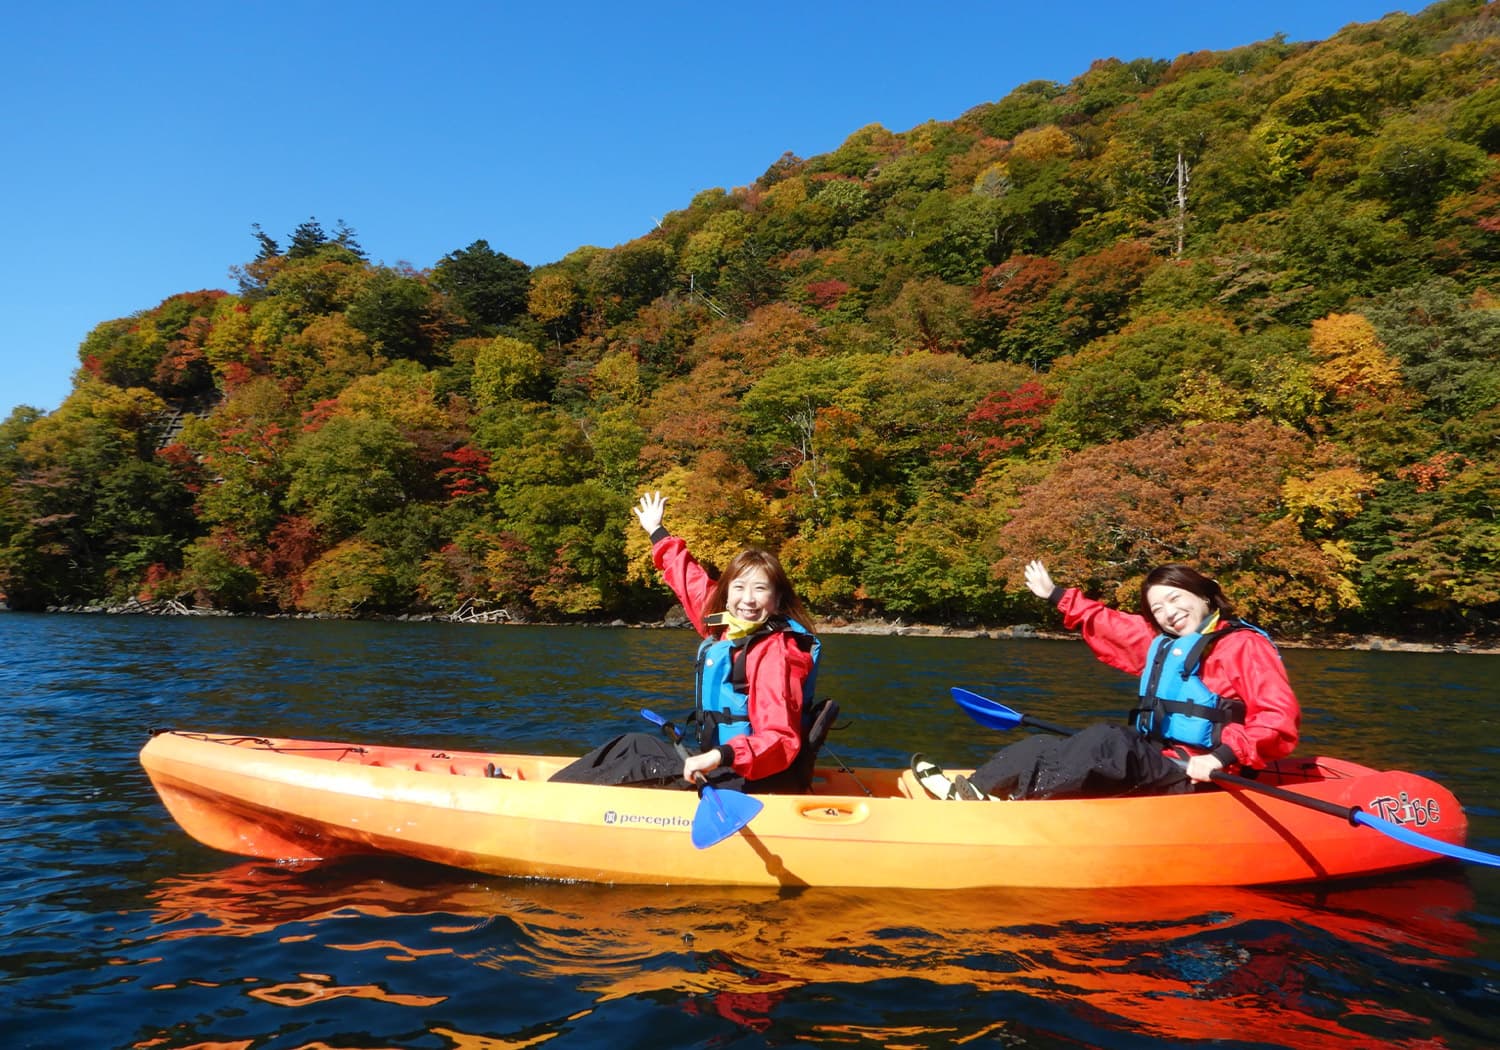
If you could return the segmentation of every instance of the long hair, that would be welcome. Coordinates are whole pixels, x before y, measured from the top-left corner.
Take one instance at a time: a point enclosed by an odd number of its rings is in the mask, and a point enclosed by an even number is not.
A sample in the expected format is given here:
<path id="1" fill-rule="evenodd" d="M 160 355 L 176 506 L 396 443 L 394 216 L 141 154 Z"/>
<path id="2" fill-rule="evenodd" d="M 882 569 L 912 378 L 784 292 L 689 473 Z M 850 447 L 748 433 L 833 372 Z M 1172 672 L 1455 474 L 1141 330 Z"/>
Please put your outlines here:
<path id="1" fill-rule="evenodd" d="M 777 598 L 777 615 L 793 620 L 812 633 L 812 620 L 776 555 L 760 547 L 748 547 L 734 557 L 718 578 L 704 608 L 705 616 L 724 611 L 727 604 L 727 594 L 730 583 L 747 570 L 760 569 L 771 584 Z"/>
<path id="2" fill-rule="evenodd" d="M 1159 633 L 1166 633 L 1151 612 L 1146 593 L 1155 586 L 1168 586 L 1189 592 L 1205 600 L 1208 604 L 1210 614 L 1217 611 L 1222 619 L 1235 619 L 1236 614 L 1217 581 L 1188 566 L 1179 564 L 1165 564 L 1153 569 L 1144 579 L 1140 588 L 1138 611 Z"/>

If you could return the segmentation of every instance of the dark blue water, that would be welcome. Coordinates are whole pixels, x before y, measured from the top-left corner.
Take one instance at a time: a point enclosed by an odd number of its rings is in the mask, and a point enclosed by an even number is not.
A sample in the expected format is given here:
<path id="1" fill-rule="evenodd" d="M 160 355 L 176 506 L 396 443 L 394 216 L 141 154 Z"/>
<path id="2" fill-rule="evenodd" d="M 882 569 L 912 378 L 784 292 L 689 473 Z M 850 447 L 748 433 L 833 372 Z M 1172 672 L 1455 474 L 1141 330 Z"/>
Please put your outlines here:
<path id="1" fill-rule="evenodd" d="M 150 726 L 573 754 L 635 723 L 640 706 L 681 712 L 694 639 L 686 632 L 0 614 L 0 729 L 10 744 L 0 784 L 0 1043 L 54 1048 L 315 1048 L 734 1047 L 1104 1047 L 1471 1048 L 1495 1046 L 1500 1016 L 1500 869 L 1441 865 L 1417 875 L 1313 889 L 943 893 L 619 888 L 487 878 L 415 864 L 374 861 L 296 867 L 246 862 L 196 845 L 171 823 L 135 760 Z M 902 764 L 918 749 L 955 766 L 973 764 L 1000 742 L 952 706 L 947 687 L 964 684 L 1047 720 L 1074 724 L 1128 707 L 1131 682 L 1095 662 L 1077 642 L 827 636 L 821 683 L 851 717 L 830 744 L 849 764 Z M 1471 816 L 1471 846 L 1500 853 L 1500 659 L 1474 655 L 1289 651 L 1287 662 L 1306 709 L 1303 751 L 1422 771 L 1454 789 Z"/>

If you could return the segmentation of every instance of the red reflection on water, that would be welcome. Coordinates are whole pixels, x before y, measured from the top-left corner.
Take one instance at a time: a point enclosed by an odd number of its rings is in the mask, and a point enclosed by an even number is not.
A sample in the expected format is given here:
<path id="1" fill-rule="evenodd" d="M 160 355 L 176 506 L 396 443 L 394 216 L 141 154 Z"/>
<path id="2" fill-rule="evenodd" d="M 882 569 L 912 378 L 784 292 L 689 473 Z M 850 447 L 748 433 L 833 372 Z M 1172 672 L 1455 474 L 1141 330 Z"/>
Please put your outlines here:
<path id="1" fill-rule="evenodd" d="M 480 878 L 444 869 L 371 863 L 290 868 L 248 863 L 204 875 L 163 878 L 154 894 L 162 940 L 201 936 L 286 936 L 288 924 L 319 922 L 318 941 L 342 953 L 382 952 L 386 960 L 420 963 L 423 956 L 444 954 L 589 991 L 599 1003 L 642 995 L 677 999 L 690 1012 L 711 1011 L 746 1029 L 765 1032 L 776 1023 L 778 1005 L 789 992 L 819 985 L 913 979 L 983 992 L 1008 992 L 1059 1004 L 1087 1024 L 1186 1043 L 1229 1038 L 1316 1050 L 1367 1050 L 1371 1030 L 1423 1031 L 1428 1022 L 1378 997 L 1329 1002 L 1339 991 L 1322 974 L 1340 963 L 1321 956 L 1331 942 L 1400 965 L 1431 969 L 1472 953 L 1479 934 L 1463 916 L 1474 904 L 1465 878 L 1447 874 L 1276 893 L 1234 888 L 1096 891 L 808 891 L 783 895 L 762 889 L 605 887 Z M 827 1042 L 858 1040 L 893 1046 L 925 1037 L 966 1043 L 1010 1026 L 1004 1017 L 966 1016 L 936 1027 L 812 1024 Z M 341 938 L 339 920 L 371 920 L 389 916 L 432 916 L 424 941 L 469 934 L 476 925 L 503 916 L 511 926 L 482 950 L 405 946 L 359 925 L 357 937 Z M 443 1001 L 442 995 L 395 995 L 373 984 L 336 984 L 331 976 L 305 975 L 248 993 L 285 1007 L 349 995 L 420 1007 Z M 1397 1050 L 1432 1050 L 1446 1045 L 1426 1035 L 1379 1040 Z M 531 1045 L 469 1041 L 461 1046 Z"/>

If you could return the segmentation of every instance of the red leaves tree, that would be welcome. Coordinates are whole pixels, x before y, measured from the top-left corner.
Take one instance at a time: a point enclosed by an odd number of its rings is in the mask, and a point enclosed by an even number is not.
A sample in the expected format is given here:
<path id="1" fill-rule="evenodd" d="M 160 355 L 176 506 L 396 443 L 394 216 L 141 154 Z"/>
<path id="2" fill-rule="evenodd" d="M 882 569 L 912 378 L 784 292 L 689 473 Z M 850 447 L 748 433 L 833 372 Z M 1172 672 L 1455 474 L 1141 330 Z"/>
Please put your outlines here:
<path id="1" fill-rule="evenodd" d="M 442 457 L 454 465 L 438 470 L 437 475 L 452 503 L 483 496 L 488 493 L 487 474 L 491 461 L 488 454 L 469 443 L 459 448 L 444 452 Z"/>
<path id="2" fill-rule="evenodd" d="M 980 280 L 975 293 L 974 310 L 980 316 L 1006 326 L 1018 320 L 1023 313 L 1044 301 L 1064 274 L 1061 265 L 1049 258 L 1023 255 L 1016 255 L 997 266 L 986 270 Z"/>
<path id="3" fill-rule="evenodd" d="M 975 457 L 982 465 L 997 456 L 1023 446 L 1041 430 L 1048 411 L 1056 399 L 1037 381 L 1029 380 L 1012 390 L 999 390 L 987 395 L 979 405 L 969 413 L 957 441 L 943 446 L 938 450 L 961 458 Z"/>

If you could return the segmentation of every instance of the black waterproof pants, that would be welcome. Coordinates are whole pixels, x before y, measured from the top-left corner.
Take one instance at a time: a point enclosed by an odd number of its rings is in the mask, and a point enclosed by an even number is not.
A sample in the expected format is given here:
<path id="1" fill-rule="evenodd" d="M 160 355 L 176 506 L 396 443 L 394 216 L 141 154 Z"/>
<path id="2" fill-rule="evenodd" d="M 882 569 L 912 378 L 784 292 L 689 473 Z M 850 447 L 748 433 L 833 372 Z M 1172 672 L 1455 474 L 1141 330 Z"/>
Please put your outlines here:
<path id="1" fill-rule="evenodd" d="M 1026 799 L 1104 797 L 1131 794 L 1172 794 L 1192 791 L 1193 784 L 1178 765 L 1161 752 L 1160 746 L 1130 727 L 1099 722 L 1067 737 L 1033 735 L 1005 748 L 976 770 L 970 781 L 982 791 L 998 798 Z"/>
<path id="2" fill-rule="evenodd" d="M 632 785 L 688 789 L 692 787 L 683 777 L 684 759 L 674 746 L 659 735 L 641 732 L 631 732 L 616 737 L 578 759 L 549 778 L 551 782 L 581 783 L 603 785 Z"/>
<path id="3" fill-rule="evenodd" d="M 690 790 L 695 788 L 683 778 L 684 760 L 680 752 L 662 736 L 641 732 L 630 732 L 614 738 L 568 765 L 549 778 L 549 782 L 558 782 L 649 787 Z M 791 769 L 758 780 L 748 781 L 730 768 L 722 767 L 707 775 L 708 783 L 716 788 L 756 793 L 799 793 L 806 790 Z"/>

